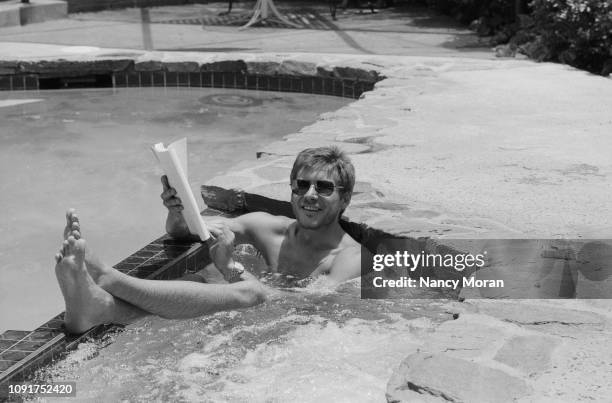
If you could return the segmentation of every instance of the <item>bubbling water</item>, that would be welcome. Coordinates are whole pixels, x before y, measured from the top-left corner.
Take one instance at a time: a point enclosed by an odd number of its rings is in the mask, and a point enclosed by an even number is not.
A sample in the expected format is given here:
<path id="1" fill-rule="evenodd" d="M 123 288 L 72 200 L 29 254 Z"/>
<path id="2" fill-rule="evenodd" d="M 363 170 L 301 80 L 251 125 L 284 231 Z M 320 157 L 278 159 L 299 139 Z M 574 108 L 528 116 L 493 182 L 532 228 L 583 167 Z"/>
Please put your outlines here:
<path id="1" fill-rule="evenodd" d="M 83 343 L 64 360 L 45 370 L 39 377 L 45 380 L 77 380 L 78 399 L 98 401 L 169 401 L 284 402 L 296 398 L 301 402 L 332 401 L 336 402 L 377 401 L 384 400 L 386 384 L 392 372 L 406 356 L 415 351 L 436 325 L 450 317 L 439 300 L 361 300 L 359 278 L 333 288 L 321 277 L 296 288 L 296 280 L 270 274 L 263 259 L 252 246 L 244 244 L 236 247 L 234 258 L 244 264 L 247 269 L 280 291 L 263 304 L 247 309 L 217 313 L 191 320 L 171 320 L 149 317 L 129 326 L 123 331 L 94 342 Z"/>
<path id="2" fill-rule="evenodd" d="M 60 380 L 77 380 L 78 397 L 83 400 L 176 401 L 281 402 L 296 398 L 303 402 L 318 401 L 383 401 L 387 381 L 400 362 L 417 348 L 438 323 L 448 318 L 438 301 L 360 300 L 359 281 L 353 281 L 332 292 L 310 286 L 298 292 L 284 293 L 260 306 L 243 310 L 220 313 L 187 321 L 166 320 L 150 317 L 127 327 L 125 331 L 112 335 L 109 340 L 83 344 L 65 360 L 46 370 L 42 378 Z"/>

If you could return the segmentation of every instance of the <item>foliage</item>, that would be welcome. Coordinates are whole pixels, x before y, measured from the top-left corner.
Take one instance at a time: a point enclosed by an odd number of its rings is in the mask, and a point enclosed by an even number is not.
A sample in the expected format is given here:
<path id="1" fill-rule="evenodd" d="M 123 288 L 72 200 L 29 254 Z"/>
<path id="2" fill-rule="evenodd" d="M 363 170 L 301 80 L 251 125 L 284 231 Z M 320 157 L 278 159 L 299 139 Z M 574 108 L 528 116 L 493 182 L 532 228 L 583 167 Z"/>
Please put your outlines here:
<path id="1" fill-rule="evenodd" d="M 493 35 L 492 45 L 508 42 L 512 53 L 520 52 L 538 61 L 553 61 L 567 64 L 599 74 L 606 75 L 612 73 L 612 0 L 532 0 L 528 3 L 524 0 L 426 0 L 428 5 L 440 12 L 450 15 L 469 25 L 483 36 Z"/>
<path id="2" fill-rule="evenodd" d="M 557 61 L 596 73 L 606 74 L 611 67 L 612 57 L 612 3 L 608 0 L 534 0 L 531 4 L 534 25 L 530 30 L 534 39 L 521 49 L 528 55 L 538 60 L 546 60 Z"/>
<path id="3" fill-rule="evenodd" d="M 444 14 L 451 15 L 461 22 L 468 24 L 476 21 L 475 26 L 480 35 L 489 35 L 500 29 L 504 26 L 510 24 L 514 21 L 514 6 L 515 0 L 427 0 L 427 4 L 432 8 Z"/>

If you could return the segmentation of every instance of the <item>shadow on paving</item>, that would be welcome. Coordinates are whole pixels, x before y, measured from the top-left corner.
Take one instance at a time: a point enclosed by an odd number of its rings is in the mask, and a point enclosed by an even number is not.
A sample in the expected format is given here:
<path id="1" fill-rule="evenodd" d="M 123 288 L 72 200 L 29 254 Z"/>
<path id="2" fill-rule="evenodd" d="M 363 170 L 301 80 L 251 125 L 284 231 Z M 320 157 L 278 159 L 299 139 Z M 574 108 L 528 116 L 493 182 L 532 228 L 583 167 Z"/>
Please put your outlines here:
<path id="1" fill-rule="evenodd" d="M 337 21 L 332 20 L 328 6 L 323 5 L 299 3 L 277 2 L 278 9 L 287 19 L 300 28 L 289 27 L 275 20 L 262 21 L 250 29 L 268 28 L 296 30 L 303 29 L 333 31 L 349 46 L 360 53 L 369 54 L 375 53 L 360 45 L 349 33 L 354 32 L 389 33 L 424 35 L 452 35 L 453 39 L 438 45 L 444 48 L 462 51 L 488 47 L 488 44 L 450 17 L 439 15 L 424 7 L 403 4 L 378 10 L 374 13 L 364 8 L 349 8 L 345 10 L 339 10 Z M 252 4 L 241 2 L 228 13 L 224 3 L 214 3 L 201 10 L 201 15 L 160 15 L 152 17 L 151 24 L 164 24 L 187 25 L 240 27 L 247 23 L 253 12 L 248 8 Z M 220 51 L 249 51 L 251 48 L 214 48 L 198 47 L 171 49 L 166 50 L 211 52 Z"/>
<path id="2" fill-rule="evenodd" d="M 280 12 L 290 21 L 299 26 L 298 29 L 335 30 L 350 30 L 367 32 L 448 34 L 453 33 L 465 35 L 470 33 L 466 27 L 449 17 L 436 14 L 427 8 L 402 4 L 396 6 L 379 9 L 374 13 L 365 8 L 350 7 L 345 10 L 339 8 L 337 21 L 332 20 L 329 8 L 326 4 L 316 4 L 299 2 L 288 2 L 284 1 L 275 3 Z M 200 10 L 200 16 L 193 13 L 165 13 L 159 9 L 152 9 L 152 18 L 151 23 L 162 24 L 217 26 L 242 26 L 247 22 L 252 14 L 252 3 L 241 2 L 234 6 L 233 10 L 228 13 L 225 3 L 210 3 Z M 254 28 L 260 27 L 294 29 L 276 21 L 272 20 L 257 24 Z"/>

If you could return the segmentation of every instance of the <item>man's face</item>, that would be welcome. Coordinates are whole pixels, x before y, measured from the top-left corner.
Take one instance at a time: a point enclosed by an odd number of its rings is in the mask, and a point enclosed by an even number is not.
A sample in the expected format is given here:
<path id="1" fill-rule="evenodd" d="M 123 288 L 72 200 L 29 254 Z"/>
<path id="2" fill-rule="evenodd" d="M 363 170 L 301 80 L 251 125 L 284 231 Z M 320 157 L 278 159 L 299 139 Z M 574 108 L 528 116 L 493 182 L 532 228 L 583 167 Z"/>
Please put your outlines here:
<path id="1" fill-rule="evenodd" d="M 318 229 L 329 225 L 337 221 L 341 211 L 347 207 L 348 203 L 343 200 L 340 193 L 341 189 L 336 188 L 337 184 L 337 180 L 334 176 L 325 171 L 314 171 L 304 167 L 296 176 L 296 180 L 307 182 L 308 190 L 305 194 L 301 195 L 292 192 L 291 202 L 294 213 L 299 224 L 303 227 L 309 229 Z M 324 195 L 330 189 L 325 184 L 331 182 L 334 186 L 333 192 L 328 195 Z M 317 192 L 317 187 L 319 187 L 320 192 Z M 305 182 L 300 182 L 303 186 Z"/>

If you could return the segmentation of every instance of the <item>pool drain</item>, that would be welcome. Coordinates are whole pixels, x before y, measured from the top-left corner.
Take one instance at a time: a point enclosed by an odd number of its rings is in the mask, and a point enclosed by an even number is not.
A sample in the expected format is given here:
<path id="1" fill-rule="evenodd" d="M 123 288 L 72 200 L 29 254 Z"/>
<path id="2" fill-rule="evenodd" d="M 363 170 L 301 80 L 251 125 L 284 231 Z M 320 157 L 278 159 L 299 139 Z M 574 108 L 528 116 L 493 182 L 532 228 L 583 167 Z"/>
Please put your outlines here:
<path id="1" fill-rule="evenodd" d="M 259 99 L 243 95 L 229 94 L 214 94 L 200 98 L 201 103 L 218 105 L 219 106 L 242 107 L 247 107 L 260 105 L 263 102 Z"/>

